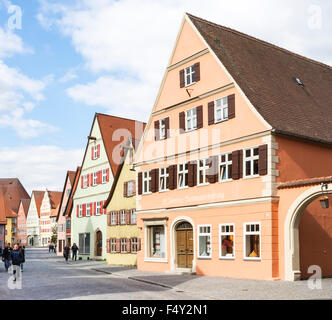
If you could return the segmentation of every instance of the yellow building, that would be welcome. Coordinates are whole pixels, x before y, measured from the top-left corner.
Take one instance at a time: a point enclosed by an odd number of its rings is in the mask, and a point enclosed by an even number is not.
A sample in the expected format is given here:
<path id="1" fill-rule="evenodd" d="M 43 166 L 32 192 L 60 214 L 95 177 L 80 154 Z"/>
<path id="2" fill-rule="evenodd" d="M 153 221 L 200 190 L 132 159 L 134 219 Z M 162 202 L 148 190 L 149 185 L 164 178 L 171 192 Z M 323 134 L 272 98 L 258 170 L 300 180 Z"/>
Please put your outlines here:
<path id="1" fill-rule="evenodd" d="M 5 227 L 6 232 L 5 239 L 5 243 L 9 243 L 14 244 L 16 241 L 17 220 L 17 216 L 12 210 L 6 218 L 6 229 Z"/>
<path id="2" fill-rule="evenodd" d="M 103 207 L 107 209 L 107 263 L 114 265 L 137 265 L 137 253 L 140 249 L 140 231 L 136 224 L 136 214 L 135 210 L 136 206 L 136 173 L 132 168 L 132 164 L 135 153 L 135 149 L 138 144 L 138 140 L 129 140 L 123 151 L 123 162 L 118 168 L 114 182 L 108 198 Z"/>

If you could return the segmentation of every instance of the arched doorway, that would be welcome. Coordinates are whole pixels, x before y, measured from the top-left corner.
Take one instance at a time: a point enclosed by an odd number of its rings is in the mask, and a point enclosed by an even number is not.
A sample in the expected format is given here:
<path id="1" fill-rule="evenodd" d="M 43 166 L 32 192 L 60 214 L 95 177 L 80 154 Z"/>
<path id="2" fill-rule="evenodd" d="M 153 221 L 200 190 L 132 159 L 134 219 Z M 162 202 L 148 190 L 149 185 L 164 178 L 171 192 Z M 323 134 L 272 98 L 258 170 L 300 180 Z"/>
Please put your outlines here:
<path id="1" fill-rule="evenodd" d="M 102 232 L 99 230 L 96 231 L 95 242 L 95 255 L 98 257 L 102 256 Z"/>
<path id="2" fill-rule="evenodd" d="M 313 187 L 311 186 L 297 197 L 289 207 L 285 221 L 284 237 L 285 267 L 285 279 L 290 281 L 299 280 L 307 277 L 309 275 L 302 271 L 308 264 L 315 265 L 315 261 L 317 261 L 319 266 L 323 268 L 324 262 L 325 247 L 329 246 L 328 241 L 332 242 L 332 238 L 327 239 L 325 236 L 324 243 L 315 244 L 315 250 L 319 251 L 320 258 L 311 259 L 307 261 L 302 261 L 302 267 L 301 266 L 301 256 L 303 260 L 305 256 L 304 252 L 306 248 L 304 246 L 300 255 L 301 250 L 300 245 L 305 246 L 310 240 L 310 231 L 308 234 L 304 234 L 305 230 L 309 230 L 307 225 L 311 217 L 307 217 L 301 222 L 302 217 L 311 206 L 320 206 L 318 199 L 321 197 L 322 193 L 321 185 L 320 184 Z M 328 184 L 325 191 L 327 195 L 332 193 L 332 184 Z M 324 215 L 332 215 L 332 208 L 327 209 L 319 209 L 324 211 Z M 310 225 L 309 227 L 312 233 L 315 227 L 317 231 L 317 226 Z M 329 271 L 325 264 L 326 276 Z M 301 231 L 301 242 L 300 239 L 300 229 Z M 332 265 L 332 261 L 328 263 Z"/>
<path id="3" fill-rule="evenodd" d="M 175 227 L 176 243 L 176 254 L 177 268 L 182 268 L 191 269 L 193 264 L 194 249 L 193 248 L 194 243 L 193 238 L 193 227 L 188 221 L 183 221 L 178 223 Z"/>

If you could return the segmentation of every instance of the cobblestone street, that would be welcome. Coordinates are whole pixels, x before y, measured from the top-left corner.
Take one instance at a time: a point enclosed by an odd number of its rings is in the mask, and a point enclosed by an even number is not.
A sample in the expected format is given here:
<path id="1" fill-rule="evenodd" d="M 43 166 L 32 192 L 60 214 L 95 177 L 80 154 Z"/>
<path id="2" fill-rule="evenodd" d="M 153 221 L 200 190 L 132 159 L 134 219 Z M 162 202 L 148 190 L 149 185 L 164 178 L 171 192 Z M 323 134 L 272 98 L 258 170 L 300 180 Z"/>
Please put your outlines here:
<path id="1" fill-rule="evenodd" d="M 332 279 L 322 279 L 322 289 L 309 290 L 307 281 L 290 282 L 280 281 L 262 281 L 206 277 L 191 275 L 178 275 L 138 271 L 134 268 L 128 268 L 108 266 L 102 261 L 81 261 L 65 263 L 64 259 L 44 249 L 33 248 L 26 251 L 27 260 L 22 277 L 22 290 L 8 288 L 8 281 L 10 274 L 5 273 L 2 265 L 0 276 L 0 299 L 32 299 L 36 300 L 45 299 L 73 299 L 130 300 L 134 299 L 141 300 L 192 300 L 211 299 L 216 300 L 235 299 L 332 299 Z"/>

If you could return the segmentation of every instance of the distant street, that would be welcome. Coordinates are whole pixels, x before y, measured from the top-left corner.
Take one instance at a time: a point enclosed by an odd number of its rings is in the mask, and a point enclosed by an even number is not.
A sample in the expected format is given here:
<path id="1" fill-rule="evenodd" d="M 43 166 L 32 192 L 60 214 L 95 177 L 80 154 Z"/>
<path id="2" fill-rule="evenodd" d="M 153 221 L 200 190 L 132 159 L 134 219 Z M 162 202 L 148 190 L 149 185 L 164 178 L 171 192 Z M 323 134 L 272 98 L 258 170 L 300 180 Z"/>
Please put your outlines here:
<path id="1" fill-rule="evenodd" d="M 26 249 L 26 261 L 23 274 L 22 289 L 18 289 L 12 290 L 8 288 L 7 282 L 10 275 L 4 272 L 3 262 L 0 266 L 0 299 L 32 299 L 36 300 L 43 299 L 107 299 L 116 300 L 120 299 L 124 300 L 139 299 L 147 300 L 158 299 L 199 299 L 200 297 L 196 295 L 191 295 L 171 289 L 136 281 L 107 274 L 92 270 L 93 267 L 104 266 L 106 262 L 89 262 L 85 263 L 81 261 L 71 264 L 66 264 L 63 258 L 59 257 L 45 249 Z"/>

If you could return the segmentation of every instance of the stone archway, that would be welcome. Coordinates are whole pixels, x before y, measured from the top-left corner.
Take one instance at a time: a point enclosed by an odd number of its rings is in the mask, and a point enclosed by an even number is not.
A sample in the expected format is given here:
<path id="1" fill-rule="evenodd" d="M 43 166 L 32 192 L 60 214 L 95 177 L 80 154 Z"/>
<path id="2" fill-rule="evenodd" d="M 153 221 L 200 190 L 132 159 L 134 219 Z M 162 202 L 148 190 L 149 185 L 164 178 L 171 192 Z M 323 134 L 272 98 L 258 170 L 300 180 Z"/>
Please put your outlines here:
<path id="1" fill-rule="evenodd" d="M 318 185 L 312 186 L 300 194 L 292 203 L 289 207 L 285 220 L 284 227 L 284 249 L 285 255 L 284 260 L 285 266 L 285 280 L 292 281 L 301 279 L 300 262 L 300 251 L 299 230 L 301 218 L 305 209 L 306 209 L 308 205 L 317 199 L 322 196 L 322 191 L 321 184 L 317 182 Z M 328 194 L 332 194 L 332 183 L 328 183 L 325 191 Z"/>

